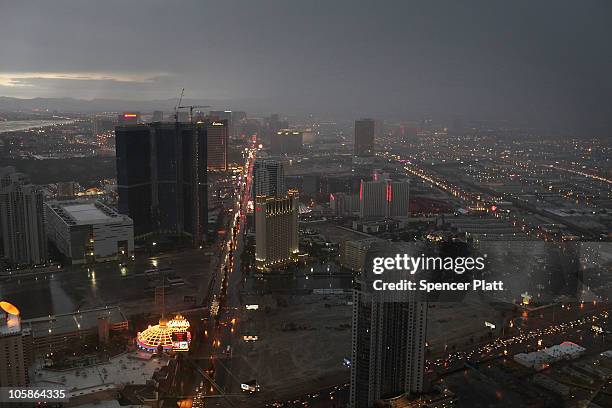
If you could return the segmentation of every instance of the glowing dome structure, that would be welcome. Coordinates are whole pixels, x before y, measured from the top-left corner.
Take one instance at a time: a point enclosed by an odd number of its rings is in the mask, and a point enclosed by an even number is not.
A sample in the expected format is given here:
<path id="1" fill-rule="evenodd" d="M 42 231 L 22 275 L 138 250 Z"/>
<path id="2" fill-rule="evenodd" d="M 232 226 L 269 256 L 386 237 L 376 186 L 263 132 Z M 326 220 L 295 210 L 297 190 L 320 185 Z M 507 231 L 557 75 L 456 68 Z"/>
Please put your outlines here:
<path id="1" fill-rule="evenodd" d="M 6 301 L 0 301 L 0 330 L 1 333 L 3 331 L 7 333 L 11 332 L 17 332 L 21 330 L 21 325 L 20 310 L 14 305 Z"/>
<path id="2" fill-rule="evenodd" d="M 138 347 L 143 350 L 150 352 L 156 352 L 161 344 L 164 351 L 184 351 L 188 350 L 191 337 L 189 330 L 190 324 L 182 315 L 177 315 L 171 320 L 167 321 L 162 318 L 158 325 L 150 326 L 143 331 L 138 333 L 136 342 Z"/>
<path id="3" fill-rule="evenodd" d="M 20 315 L 20 312 L 18 308 L 12 304 L 8 302 L 4 301 L 0 301 L 0 308 L 5 312 L 11 315 L 15 315 L 16 316 Z"/>

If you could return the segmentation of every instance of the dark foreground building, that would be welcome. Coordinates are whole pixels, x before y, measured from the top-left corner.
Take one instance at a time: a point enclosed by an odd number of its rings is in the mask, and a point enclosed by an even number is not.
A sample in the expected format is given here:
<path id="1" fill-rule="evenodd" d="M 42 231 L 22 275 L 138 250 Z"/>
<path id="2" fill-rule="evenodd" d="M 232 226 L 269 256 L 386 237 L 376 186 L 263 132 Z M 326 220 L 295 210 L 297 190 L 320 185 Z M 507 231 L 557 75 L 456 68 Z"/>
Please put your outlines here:
<path id="1" fill-rule="evenodd" d="M 204 239 L 206 232 L 208 194 L 207 189 L 207 123 L 156 122 L 156 123 L 121 126 L 116 127 L 116 158 L 117 162 L 118 206 L 119 212 L 130 216 L 134 223 L 134 234 L 136 239 L 159 234 L 189 238 L 197 245 Z"/>
<path id="2" fill-rule="evenodd" d="M 353 291 L 352 352 L 350 408 L 369 408 L 375 405 L 378 401 L 395 398 L 402 395 L 417 394 L 423 391 L 427 313 L 427 304 L 417 291 L 409 291 L 394 293 L 371 291 L 371 274 L 362 271 Z M 364 269 L 371 268 L 373 256 L 392 256 L 397 253 L 410 253 L 412 249 L 397 245 L 389 246 L 388 242 L 372 244 L 366 256 Z M 406 279 L 412 279 L 408 273 Z"/>

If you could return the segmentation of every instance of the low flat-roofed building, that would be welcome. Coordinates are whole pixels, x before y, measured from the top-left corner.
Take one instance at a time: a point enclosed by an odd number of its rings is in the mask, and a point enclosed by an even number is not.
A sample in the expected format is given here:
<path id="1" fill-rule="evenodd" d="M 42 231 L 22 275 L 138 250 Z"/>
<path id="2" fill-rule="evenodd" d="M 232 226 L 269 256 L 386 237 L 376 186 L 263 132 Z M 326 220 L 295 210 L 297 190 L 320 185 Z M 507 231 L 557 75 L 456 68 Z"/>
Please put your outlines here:
<path id="1" fill-rule="evenodd" d="M 576 358 L 583 354 L 586 349 L 570 341 L 566 341 L 560 344 L 552 346 L 542 350 L 553 358 L 557 360 L 562 359 L 571 359 Z"/>
<path id="2" fill-rule="evenodd" d="M 514 355 L 514 361 L 526 367 L 532 368 L 538 372 L 553 363 L 563 359 L 574 359 L 583 354 L 586 349 L 570 341 L 566 341 L 560 344 L 545 348 L 541 350 L 528 353 L 521 353 Z"/>
<path id="3" fill-rule="evenodd" d="M 119 307 L 107 307 L 80 311 L 72 313 L 52 315 L 24 320 L 21 323 L 23 330 L 27 329 L 30 333 L 34 355 L 42 355 L 69 347 L 70 343 L 73 339 L 98 333 L 98 326 L 101 322 L 101 318 L 106 318 L 103 324 L 108 324 L 111 331 L 118 331 L 127 330 L 128 326 L 128 321 L 126 317 Z"/>
<path id="4" fill-rule="evenodd" d="M 524 353 L 520 353 L 513 356 L 514 361 L 526 367 L 531 368 L 537 371 L 540 371 L 548 367 L 550 362 L 552 362 L 552 358 L 547 354 L 542 351 L 535 351 L 537 352 Z"/>
<path id="5" fill-rule="evenodd" d="M 133 222 L 128 216 L 120 214 L 111 208 L 98 201 L 80 200 L 70 201 L 50 201 L 45 204 L 45 210 L 48 238 L 56 247 L 72 264 L 126 258 L 132 255 L 134 248 L 134 241 Z"/>
<path id="6" fill-rule="evenodd" d="M 157 406 L 158 395 L 157 388 L 160 384 L 155 379 L 156 373 L 166 371 L 176 366 L 174 359 L 166 358 L 142 358 L 138 352 L 129 352 L 112 357 L 107 361 L 92 365 L 76 367 L 59 371 L 49 369 L 39 366 L 35 366 L 30 387 L 51 388 L 58 386 L 66 390 L 66 395 L 70 400 L 69 405 L 76 407 L 85 406 L 89 403 L 96 402 L 95 406 L 112 408 L 120 406 L 136 407 L 145 406 L 149 407 Z M 119 392 L 122 398 L 132 405 L 120 405 L 109 402 L 117 399 Z"/>

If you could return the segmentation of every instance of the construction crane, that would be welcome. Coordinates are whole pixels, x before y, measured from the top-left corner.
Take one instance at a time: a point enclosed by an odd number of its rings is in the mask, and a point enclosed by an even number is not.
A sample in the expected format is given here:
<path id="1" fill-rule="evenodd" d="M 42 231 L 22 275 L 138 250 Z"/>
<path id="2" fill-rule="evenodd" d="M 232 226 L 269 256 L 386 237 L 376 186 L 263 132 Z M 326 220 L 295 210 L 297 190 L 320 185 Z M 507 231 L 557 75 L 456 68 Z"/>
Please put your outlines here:
<path id="1" fill-rule="evenodd" d="M 179 106 L 176 108 L 180 109 L 184 109 L 189 108 L 190 116 L 190 123 L 193 123 L 193 109 L 202 108 L 209 108 L 212 106 L 208 105 L 187 105 L 183 106 Z"/>
<path id="2" fill-rule="evenodd" d="M 183 97 L 185 88 L 182 88 L 180 96 L 177 103 L 174 108 L 174 113 L 175 111 L 174 117 L 175 115 L 175 121 L 178 122 L 178 108 L 180 107 Z"/>
<path id="3" fill-rule="evenodd" d="M 184 94 L 185 88 L 182 88 L 180 96 L 177 103 L 174 108 L 175 114 L 175 120 L 178 124 L 178 110 L 181 109 L 189 109 L 189 113 L 190 115 L 189 117 L 190 123 L 193 123 L 193 111 L 194 109 L 203 108 L 209 108 L 212 106 L 208 105 L 181 105 Z"/>

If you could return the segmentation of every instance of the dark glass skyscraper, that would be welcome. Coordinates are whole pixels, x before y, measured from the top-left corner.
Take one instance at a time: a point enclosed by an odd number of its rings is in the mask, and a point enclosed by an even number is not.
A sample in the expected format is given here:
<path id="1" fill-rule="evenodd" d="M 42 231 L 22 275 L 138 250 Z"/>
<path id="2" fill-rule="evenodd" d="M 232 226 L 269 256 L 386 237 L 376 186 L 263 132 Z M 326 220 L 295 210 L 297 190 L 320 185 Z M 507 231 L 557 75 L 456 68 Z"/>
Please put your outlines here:
<path id="1" fill-rule="evenodd" d="M 374 153 L 375 125 L 375 121 L 372 119 L 361 119 L 355 121 L 354 142 L 354 156 L 365 157 L 372 156 Z"/>
<path id="2" fill-rule="evenodd" d="M 119 197 L 118 208 L 120 213 L 129 215 L 134 221 L 135 238 L 140 238 L 155 234 L 163 234 L 189 237 L 197 244 L 202 240 L 206 232 L 207 210 L 207 133 L 205 124 L 198 124 L 171 122 L 157 122 L 148 124 L 125 126 L 117 126 L 116 132 L 117 180 Z"/>

